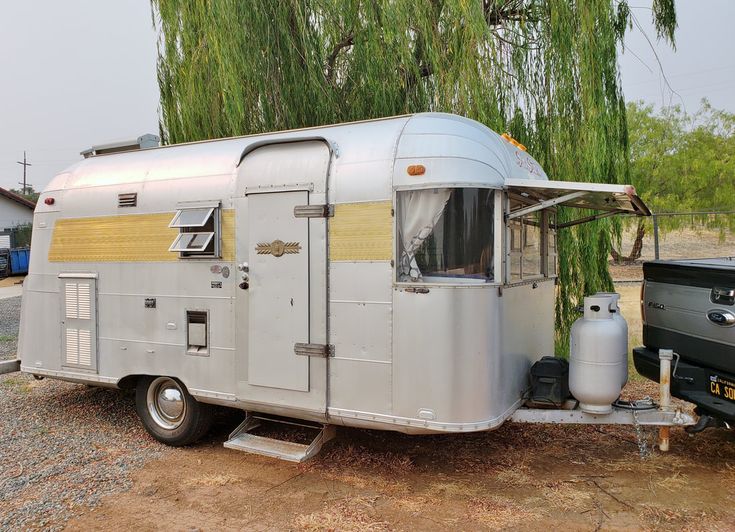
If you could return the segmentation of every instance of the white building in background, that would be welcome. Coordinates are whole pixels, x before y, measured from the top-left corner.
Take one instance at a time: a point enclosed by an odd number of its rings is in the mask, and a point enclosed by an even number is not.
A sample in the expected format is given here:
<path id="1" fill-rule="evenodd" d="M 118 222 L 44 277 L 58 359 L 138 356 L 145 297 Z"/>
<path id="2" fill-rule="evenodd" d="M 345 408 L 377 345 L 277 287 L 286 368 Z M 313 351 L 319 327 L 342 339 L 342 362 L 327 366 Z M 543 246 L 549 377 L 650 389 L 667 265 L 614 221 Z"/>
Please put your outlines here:
<path id="1" fill-rule="evenodd" d="M 10 247 L 10 230 L 18 225 L 32 224 L 35 203 L 21 196 L 3 188 L 0 188 L 0 248 Z"/>

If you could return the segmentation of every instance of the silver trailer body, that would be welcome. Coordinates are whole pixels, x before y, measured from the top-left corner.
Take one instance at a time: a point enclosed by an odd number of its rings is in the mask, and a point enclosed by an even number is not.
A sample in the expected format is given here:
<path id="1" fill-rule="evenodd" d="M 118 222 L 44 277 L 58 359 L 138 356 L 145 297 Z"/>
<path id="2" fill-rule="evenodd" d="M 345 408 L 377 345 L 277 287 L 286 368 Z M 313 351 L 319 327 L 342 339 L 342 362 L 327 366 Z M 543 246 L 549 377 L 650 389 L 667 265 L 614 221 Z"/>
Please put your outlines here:
<path id="1" fill-rule="evenodd" d="M 561 204 L 598 210 L 601 216 L 619 212 L 648 213 L 630 186 L 551 182 L 536 161 L 521 148 L 476 122 L 453 115 L 423 114 L 379 120 L 142 150 L 87 158 L 57 176 L 40 196 L 35 213 L 30 270 L 24 286 L 19 352 L 22 372 L 109 387 L 130 387 L 142 375 L 176 377 L 198 401 L 320 422 L 418 433 L 476 431 L 497 428 L 520 406 L 532 362 L 554 352 L 555 206 Z"/>

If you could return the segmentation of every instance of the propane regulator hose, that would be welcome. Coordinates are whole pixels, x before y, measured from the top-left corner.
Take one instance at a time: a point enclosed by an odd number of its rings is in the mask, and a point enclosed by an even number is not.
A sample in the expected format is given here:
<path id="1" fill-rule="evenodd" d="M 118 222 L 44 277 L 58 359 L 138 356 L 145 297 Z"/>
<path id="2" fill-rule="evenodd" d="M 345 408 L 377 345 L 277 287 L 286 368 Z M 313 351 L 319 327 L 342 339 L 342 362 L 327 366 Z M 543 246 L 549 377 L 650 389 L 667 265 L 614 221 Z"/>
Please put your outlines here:
<path id="1" fill-rule="evenodd" d="M 658 406 L 650 397 L 646 397 L 639 400 L 631 401 L 621 400 L 619 397 L 614 403 L 613 401 L 613 406 L 618 408 L 635 411 L 650 410 L 658 408 Z"/>

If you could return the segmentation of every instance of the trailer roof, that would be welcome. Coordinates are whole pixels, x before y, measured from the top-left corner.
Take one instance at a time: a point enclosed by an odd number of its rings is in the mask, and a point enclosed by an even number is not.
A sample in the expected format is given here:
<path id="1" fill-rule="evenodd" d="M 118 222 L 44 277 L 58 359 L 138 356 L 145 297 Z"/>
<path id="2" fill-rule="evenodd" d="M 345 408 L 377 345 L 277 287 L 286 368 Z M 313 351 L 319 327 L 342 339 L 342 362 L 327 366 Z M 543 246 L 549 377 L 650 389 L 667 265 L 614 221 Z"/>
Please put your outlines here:
<path id="1" fill-rule="evenodd" d="M 246 150 L 265 141 L 294 140 L 305 137 L 322 137 L 333 143 L 342 164 L 400 157 L 451 157 L 474 160 L 494 169 L 501 180 L 491 186 L 502 186 L 503 178 L 548 179 L 540 165 L 527 153 L 477 121 L 455 115 L 442 113 L 421 113 L 394 117 L 277 132 L 195 142 L 150 148 L 135 151 L 91 156 L 73 165 L 53 179 L 45 191 L 139 182 L 233 174 Z"/>

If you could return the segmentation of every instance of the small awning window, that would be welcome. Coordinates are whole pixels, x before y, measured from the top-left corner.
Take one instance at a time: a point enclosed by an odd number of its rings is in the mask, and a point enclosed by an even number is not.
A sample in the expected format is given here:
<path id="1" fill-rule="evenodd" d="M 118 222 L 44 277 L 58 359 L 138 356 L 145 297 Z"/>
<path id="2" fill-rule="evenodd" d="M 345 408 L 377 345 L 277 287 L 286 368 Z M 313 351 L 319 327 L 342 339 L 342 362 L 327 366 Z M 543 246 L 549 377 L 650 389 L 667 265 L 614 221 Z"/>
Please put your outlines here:
<path id="1" fill-rule="evenodd" d="M 617 214 L 628 214 L 642 216 L 650 216 L 651 212 L 642 200 L 636 195 L 635 188 L 629 185 L 623 185 L 523 179 L 506 179 L 505 186 L 507 191 L 523 197 L 531 203 L 506 215 L 506 220 L 511 220 L 539 210 L 559 205 L 567 207 L 595 210 L 600 212 L 561 224 L 555 228 L 562 228 Z"/>
<path id="2" fill-rule="evenodd" d="M 205 207 L 201 208 L 191 208 L 179 209 L 169 225 L 172 228 L 190 228 L 203 227 L 212 215 L 214 211 L 214 207 Z"/>
<path id="3" fill-rule="evenodd" d="M 201 252 L 205 250 L 212 240 L 214 236 L 213 232 L 200 233 L 190 232 L 186 232 L 184 233 L 180 233 L 169 249 L 169 251 L 186 253 L 187 252 Z"/>

